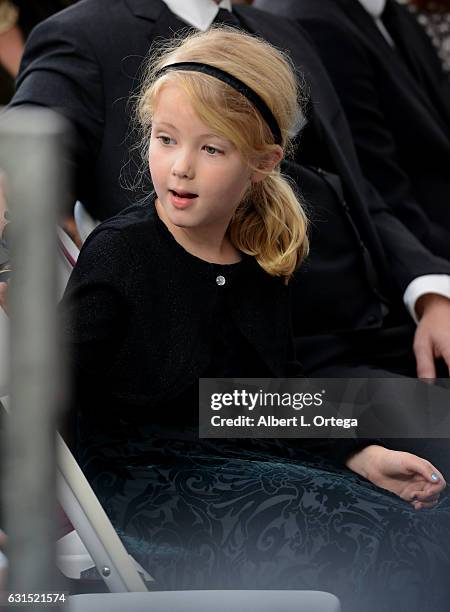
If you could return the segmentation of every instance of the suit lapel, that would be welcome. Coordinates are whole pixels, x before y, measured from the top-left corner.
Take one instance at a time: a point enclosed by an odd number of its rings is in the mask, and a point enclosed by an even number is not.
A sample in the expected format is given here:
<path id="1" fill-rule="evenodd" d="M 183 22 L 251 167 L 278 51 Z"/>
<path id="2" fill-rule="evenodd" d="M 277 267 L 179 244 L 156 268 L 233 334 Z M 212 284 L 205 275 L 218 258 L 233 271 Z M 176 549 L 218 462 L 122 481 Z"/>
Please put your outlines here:
<path id="1" fill-rule="evenodd" d="M 165 3 L 160 0 L 124 0 L 131 11 L 137 18 L 152 22 L 153 27 L 149 27 L 147 37 L 152 44 L 157 43 L 158 39 L 163 40 L 171 39 L 182 30 L 186 30 L 186 33 L 196 30 L 180 19 L 173 13 L 169 9 Z"/>
<path id="2" fill-rule="evenodd" d="M 448 131 L 443 124 L 442 118 L 430 100 L 419 80 L 413 75 L 411 69 L 406 65 L 406 61 L 401 55 L 400 49 L 396 49 L 391 47 L 382 34 L 372 18 L 361 5 L 358 0 L 337 0 L 343 12 L 349 16 L 348 22 L 348 26 L 355 30 L 356 34 L 359 38 L 362 36 L 368 45 L 372 47 L 374 56 L 381 56 L 382 61 L 385 65 L 390 67 L 390 71 L 397 74 L 398 79 L 402 84 L 402 88 L 410 91 L 410 99 L 421 106 L 426 108 L 426 113 L 434 118 L 439 124 L 441 130 Z M 411 44 L 412 49 L 416 44 L 413 40 Z M 416 62 L 411 55 L 411 62 Z M 395 25 L 398 26 L 398 19 Z"/>
<path id="3" fill-rule="evenodd" d="M 271 15 L 255 9 L 240 7 L 235 7 L 236 11 L 249 29 L 290 55 L 296 67 L 306 78 L 311 87 L 311 100 L 312 114 L 308 119 L 313 122 L 315 131 L 322 140 L 326 140 L 339 173 L 344 176 L 349 176 L 350 170 L 342 154 L 342 151 L 352 140 L 349 130 L 345 142 L 337 143 L 333 123 L 341 112 L 341 106 L 330 80 L 319 59 L 307 34 L 299 27 L 285 21 L 286 28 L 274 28 Z M 288 26 L 291 32 L 291 37 L 287 39 L 287 30 Z M 347 157 L 353 155 L 353 150 L 345 152 Z"/>
<path id="4" fill-rule="evenodd" d="M 160 0 L 124 0 L 124 3 L 128 6 L 130 10 L 135 16 L 153 21 L 156 21 L 167 6 Z"/>
<path id="5" fill-rule="evenodd" d="M 395 2 L 388 2 L 385 11 L 387 23 L 392 25 L 392 29 L 398 33 L 396 43 L 402 47 L 402 52 L 408 58 L 408 62 L 428 92 L 433 103 L 433 110 L 439 113 L 440 119 L 444 121 L 444 130 L 448 130 L 448 126 L 450 122 L 450 110 L 449 106 L 450 96 L 450 87 L 445 91 L 442 85 L 438 76 L 439 64 L 437 57 L 431 57 L 435 52 L 423 31 L 423 37 L 418 25 L 412 20 L 416 19 Z"/>

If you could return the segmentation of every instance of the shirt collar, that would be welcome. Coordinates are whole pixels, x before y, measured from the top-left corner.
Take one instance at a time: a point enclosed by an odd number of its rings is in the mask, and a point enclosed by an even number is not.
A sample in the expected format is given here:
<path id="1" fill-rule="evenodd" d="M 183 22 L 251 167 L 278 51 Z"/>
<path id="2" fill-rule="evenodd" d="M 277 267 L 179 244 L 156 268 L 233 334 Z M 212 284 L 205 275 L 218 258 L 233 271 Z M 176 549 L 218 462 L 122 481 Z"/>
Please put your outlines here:
<path id="1" fill-rule="evenodd" d="M 212 0 L 162 0 L 174 14 L 188 24 L 202 31 L 206 31 L 212 24 L 220 8 L 226 9 L 231 11 L 231 0 L 223 0 L 218 4 Z"/>
<path id="2" fill-rule="evenodd" d="M 360 3 L 367 12 L 374 18 L 379 18 L 383 12 L 386 4 L 386 0 L 359 0 Z"/>
<path id="3" fill-rule="evenodd" d="M 381 20 L 381 16 L 385 8 L 386 4 L 386 0 L 358 0 L 362 6 L 374 20 L 376 25 L 387 42 L 390 46 L 395 48 L 394 41 Z"/>

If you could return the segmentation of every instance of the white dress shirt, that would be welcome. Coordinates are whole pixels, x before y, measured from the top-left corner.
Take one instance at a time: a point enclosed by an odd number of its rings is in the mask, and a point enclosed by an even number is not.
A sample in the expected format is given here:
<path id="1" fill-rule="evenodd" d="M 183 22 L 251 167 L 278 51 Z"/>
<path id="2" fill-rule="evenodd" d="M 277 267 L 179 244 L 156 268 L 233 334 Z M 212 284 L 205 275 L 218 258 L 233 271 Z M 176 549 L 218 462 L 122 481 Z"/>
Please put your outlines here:
<path id="1" fill-rule="evenodd" d="M 162 0 L 175 15 L 188 24 L 202 31 L 206 31 L 212 25 L 220 7 L 231 11 L 231 0 L 222 0 L 218 4 L 213 0 Z M 413 319 L 417 322 L 417 316 L 415 310 L 415 304 L 420 297 L 427 293 L 435 293 L 450 298 L 450 275 L 426 275 L 414 279 L 408 286 L 403 297 L 404 302 Z M 379 18 L 385 6 L 386 0 L 359 0 L 365 9 L 372 15 L 383 34 L 392 46 L 392 40 Z"/>
<path id="2" fill-rule="evenodd" d="M 213 0 L 162 0 L 175 15 L 188 24 L 202 31 L 206 31 L 212 24 L 220 8 L 226 9 L 231 11 L 231 0 L 222 0 L 218 4 Z"/>

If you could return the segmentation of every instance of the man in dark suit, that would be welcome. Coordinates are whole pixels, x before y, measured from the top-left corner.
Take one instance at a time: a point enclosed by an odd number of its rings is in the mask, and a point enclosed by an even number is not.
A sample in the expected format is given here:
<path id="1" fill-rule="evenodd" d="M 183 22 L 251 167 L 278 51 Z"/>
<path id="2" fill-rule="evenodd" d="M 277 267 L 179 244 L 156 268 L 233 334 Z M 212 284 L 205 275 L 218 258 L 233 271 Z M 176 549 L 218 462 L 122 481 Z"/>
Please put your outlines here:
<path id="1" fill-rule="evenodd" d="M 285 0 L 275 2 L 268 0 L 255 0 L 256 5 L 297 21 L 314 40 L 347 114 L 363 172 L 398 216 L 431 251 L 450 260 L 450 82 L 443 72 L 435 52 L 426 34 L 407 9 L 394 0 Z"/>
<path id="2" fill-rule="evenodd" d="M 415 363 L 411 349 L 414 327 L 402 303 L 402 295 L 419 276 L 450 273 L 450 264 L 432 255 L 403 227 L 362 176 L 354 151 L 350 132 L 337 98 L 313 47 L 295 25 L 253 8 L 243 6 L 235 8 L 233 20 L 246 30 L 257 33 L 280 48 L 288 48 L 297 67 L 305 72 L 311 86 L 312 100 L 308 124 L 301 139 L 296 158 L 287 168 L 312 206 L 313 230 L 311 257 L 298 276 L 295 286 L 294 324 L 302 361 L 307 372 L 318 372 L 329 366 L 343 375 L 347 364 L 368 363 L 367 373 L 374 372 L 374 366 L 413 375 Z M 126 165 L 132 127 L 127 99 L 137 89 L 141 64 L 152 42 L 169 38 L 187 27 L 187 23 L 206 30 L 216 17 L 217 5 L 213 0 L 168 1 L 156 0 L 87 0 L 59 14 L 38 27 L 29 40 L 14 101 L 15 106 L 29 103 L 59 108 L 75 125 L 78 137 L 76 164 L 78 170 L 77 195 L 96 218 L 105 218 L 124 208 L 136 196 L 121 189 L 119 176 L 131 177 L 136 158 Z M 444 356 L 450 366 L 447 348 L 450 344 L 450 299 L 428 291 L 414 295 L 421 317 L 415 336 L 418 371 L 421 376 L 434 376 L 434 357 Z M 398 346 L 402 353 L 393 358 L 393 349 Z"/>

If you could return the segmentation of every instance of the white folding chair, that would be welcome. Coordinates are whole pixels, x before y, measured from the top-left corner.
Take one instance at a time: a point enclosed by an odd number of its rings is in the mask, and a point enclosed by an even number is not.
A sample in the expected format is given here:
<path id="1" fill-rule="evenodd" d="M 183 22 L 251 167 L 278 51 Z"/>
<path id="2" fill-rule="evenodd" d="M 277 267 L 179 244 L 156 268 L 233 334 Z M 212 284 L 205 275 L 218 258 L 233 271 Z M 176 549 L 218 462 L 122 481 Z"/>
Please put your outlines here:
<path id="1" fill-rule="evenodd" d="M 100 222 L 91 217 L 81 202 L 77 201 L 74 208 L 74 217 L 78 232 L 83 244 L 87 237 Z"/>
<path id="2" fill-rule="evenodd" d="M 9 323 L 8 318 L 4 310 L 0 306 L 0 398 L 8 394 L 8 386 L 9 364 L 8 356 L 9 338 Z"/>
<path id="3" fill-rule="evenodd" d="M 58 483 L 58 499 L 63 509 L 74 528 L 84 547 L 81 561 L 91 567 L 95 565 L 99 574 L 110 592 L 146 592 L 147 588 L 142 577 L 149 581 L 153 580 L 127 552 L 79 466 L 61 436 L 57 433 Z M 58 566 L 65 575 L 72 578 L 79 578 L 76 574 L 80 567 L 70 558 L 69 551 L 60 539 L 58 549 Z M 93 561 L 86 557 L 85 550 Z M 74 536 L 70 532 L 67 536 Z"/>
<path id="4" fill-rule="evenodd" d="M 235 610 L 241 612 L 340 612 L 341 608 L 338 599 L 329 593 L 314 591 L 302 591 L 288 590 L 274 591 L 262 590 L 258 591 L 250 590 L 241 590 L 233 591 L 215 590 L 213 591 L 173 591 L 142 593 L 131 593 L 88 595 L 78 595 L 70 597 L 67 612 L 120 612 L 126 610 L 130 612 L 231 612 Z"/>

